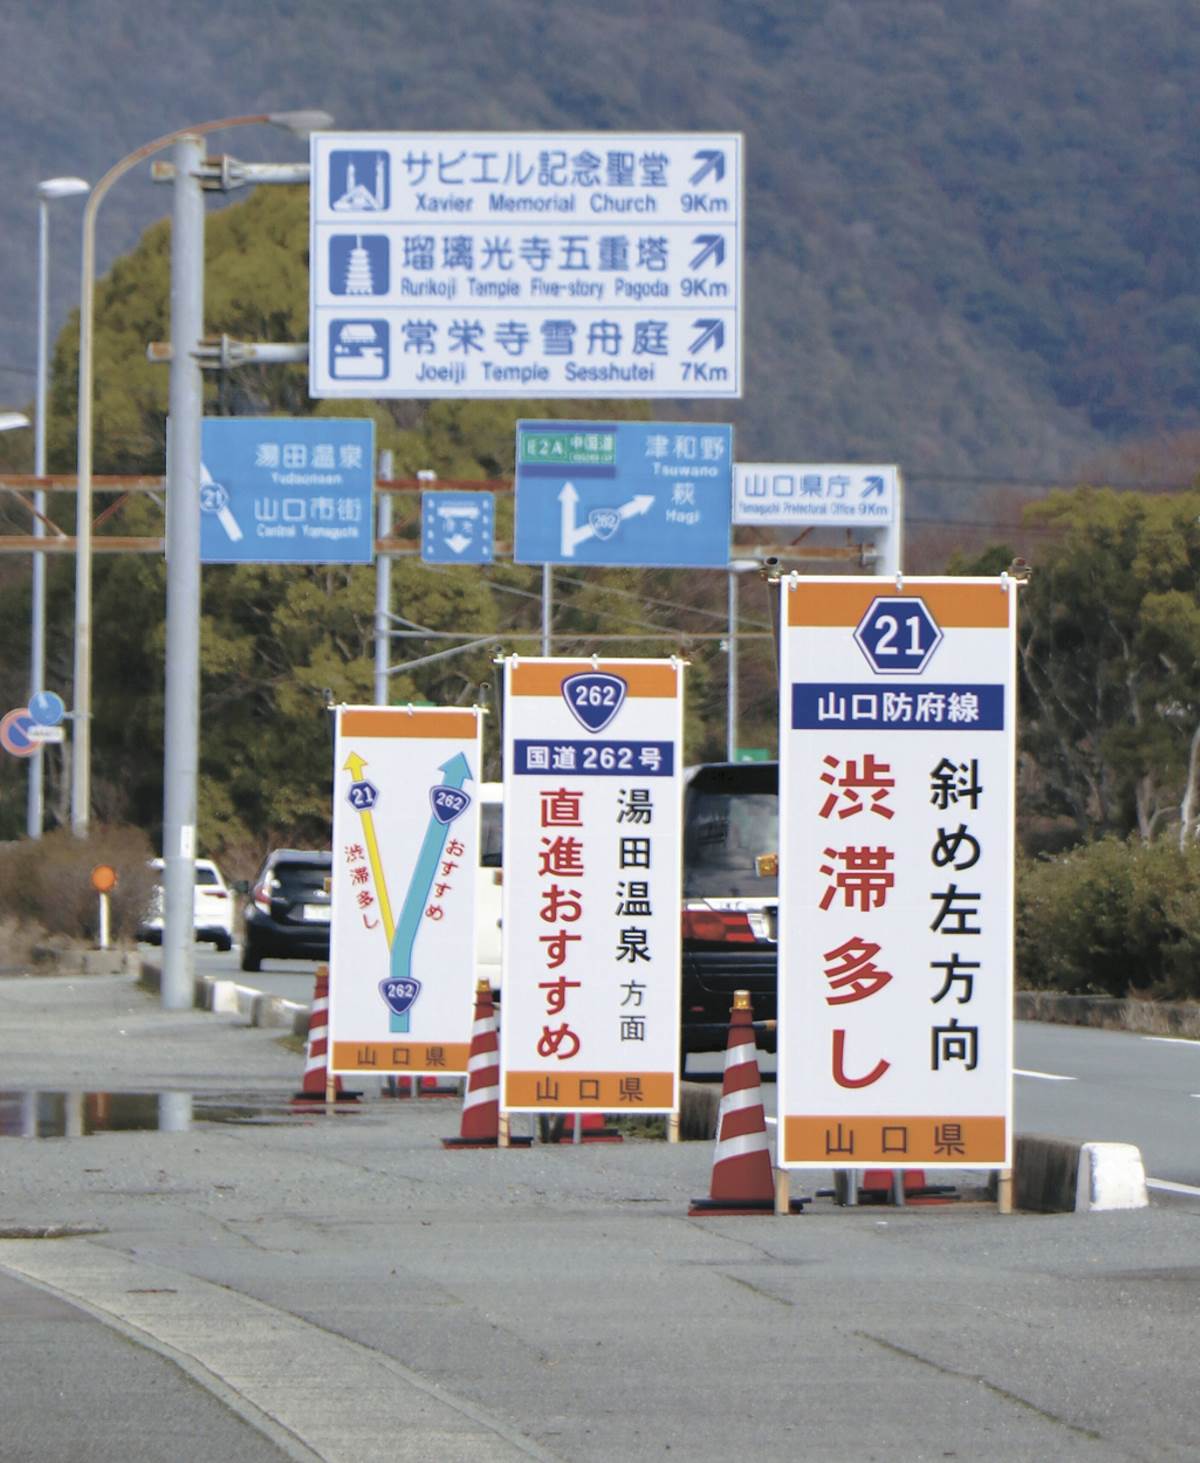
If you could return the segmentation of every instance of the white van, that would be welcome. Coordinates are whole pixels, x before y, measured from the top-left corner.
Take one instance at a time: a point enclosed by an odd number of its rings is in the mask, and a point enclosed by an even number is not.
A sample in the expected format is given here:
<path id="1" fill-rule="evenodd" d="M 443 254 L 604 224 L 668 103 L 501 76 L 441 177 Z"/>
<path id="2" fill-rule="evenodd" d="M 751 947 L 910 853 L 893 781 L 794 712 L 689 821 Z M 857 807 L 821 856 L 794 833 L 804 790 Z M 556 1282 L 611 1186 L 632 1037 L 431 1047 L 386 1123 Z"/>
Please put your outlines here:
<path id="1" fill-rule="evenodd" d="M 480 812 L 479 866 L 477 876 L 476 936 L 476 978 L 489 980 L 494 994 L 501 988 L 501 927 L 503 824 L 503 784 L 499 782 L 485 782 L 478 785 Z"/>

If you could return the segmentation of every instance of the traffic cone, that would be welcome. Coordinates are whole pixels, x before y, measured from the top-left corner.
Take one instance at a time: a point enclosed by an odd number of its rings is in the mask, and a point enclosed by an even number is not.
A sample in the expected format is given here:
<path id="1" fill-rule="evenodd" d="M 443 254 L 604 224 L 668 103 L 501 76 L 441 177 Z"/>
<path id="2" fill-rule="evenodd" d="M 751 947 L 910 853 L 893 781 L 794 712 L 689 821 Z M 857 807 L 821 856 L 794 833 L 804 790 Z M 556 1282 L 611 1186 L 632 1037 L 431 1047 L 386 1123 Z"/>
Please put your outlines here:
<path id="1" fill-rule="evenodd" d="M 314 994 L 308 1025 L 306 1059 L 301 1090 L 294 1094 L 294 1100 L 326 1102 L 331 1090 L 334 1101 L 357 1100 L 361 1094 L 345 1092 L 339 1075 L 333 1074 L 331 1082 L 328 1070 L 328 1006 L 329 972 L 328 965 L 319 965 L 316 972 Z"/>
<path id="2" fill-rule="evenodd" d="M 903 1169 L 902 1192 L 904 1205 L 929 1205 L 950 1203 L 959 1193 L 954 1185 L 932 1185 L 928 1183 L 924 1169 Z M 901 1170 L 869 1169 L 864 1172 L 858 1198 L 861 1204 L 877 1203 L 884 1204 L 896 1203 L 896 1179 Z"/>
<path id="3" fill-rule="evenodd" d="M 498 1026 L 489 981 L 482 979 L 477 982 L 473 1026 L 468 1061 L 468 1077 L 463 1102 L 460 1135 L 456 1138 L 446 1138 L 441 1141 L 445 1148 L 486 1148 L 498 1146 L 500 1078 L 498 1047 Z M 532 1138 L 510 1138 L 510 1146 L 527 1146 Z"/>
<path id="4" fill-rule="evenodd" d="M 775 1212 L 775 1185 L 763 1104 L 749 992 L 735 991 L 725 1059 L 723 1087 L 717 1120 L 717 1133 L 709 1198 L 693 1200 L 688 1215 L 757 1214 Z"/>

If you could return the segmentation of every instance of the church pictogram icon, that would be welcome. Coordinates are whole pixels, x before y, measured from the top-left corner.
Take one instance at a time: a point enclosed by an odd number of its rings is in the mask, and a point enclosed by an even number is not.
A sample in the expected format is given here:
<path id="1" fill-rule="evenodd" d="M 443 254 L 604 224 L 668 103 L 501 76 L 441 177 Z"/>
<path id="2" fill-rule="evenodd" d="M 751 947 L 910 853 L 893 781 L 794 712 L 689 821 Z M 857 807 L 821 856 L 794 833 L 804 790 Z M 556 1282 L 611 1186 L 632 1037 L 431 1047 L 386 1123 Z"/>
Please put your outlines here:
<path id="1" fill-rule="evenodd" d="M 329 193 L 331 210 L 341 213 L 369 213 L 386 211 L 389 205 L 389 156 L 384 151 L 333 151 L 330 155 Z"/>

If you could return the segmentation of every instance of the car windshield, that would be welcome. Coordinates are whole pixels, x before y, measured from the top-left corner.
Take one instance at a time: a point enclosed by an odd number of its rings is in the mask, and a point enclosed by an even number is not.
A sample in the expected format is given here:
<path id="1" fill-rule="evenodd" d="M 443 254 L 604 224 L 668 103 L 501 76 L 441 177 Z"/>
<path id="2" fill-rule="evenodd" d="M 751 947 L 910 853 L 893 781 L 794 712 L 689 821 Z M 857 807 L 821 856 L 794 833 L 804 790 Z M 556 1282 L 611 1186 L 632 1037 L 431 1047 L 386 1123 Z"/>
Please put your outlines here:
<path id="1" fill-rule="evenodd" d="M 683 861 L 685 898 L 753 897 L 774 898 L 778 891 L 777 875 L 759 877 L 756 858 L 778 854 L 778 818 L 777 767 L 773 764 L 702 768 L 695 776 L 686 793 Z"/>

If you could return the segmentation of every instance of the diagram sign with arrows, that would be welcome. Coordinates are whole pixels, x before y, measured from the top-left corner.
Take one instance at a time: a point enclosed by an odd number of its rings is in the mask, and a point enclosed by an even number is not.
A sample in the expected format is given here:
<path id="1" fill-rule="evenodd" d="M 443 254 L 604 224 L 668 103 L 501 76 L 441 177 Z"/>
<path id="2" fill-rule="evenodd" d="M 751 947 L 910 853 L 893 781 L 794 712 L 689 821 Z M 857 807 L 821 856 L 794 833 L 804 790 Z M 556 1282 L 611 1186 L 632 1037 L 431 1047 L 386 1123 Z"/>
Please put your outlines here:
<path id="1" fill-rule="evenodd" d="M 476 709 L 341 707 L 337 713 L 334 796 L 330 1008 L 332 1067 L 341 1072 L 464 1074 L 467 1069 L 475 975 L 475 891 L 478 856 L 478 813 L 471 789 L 480 774 L 481 716 Z"/>
<path id="2" fill-rule="evenodd" d="M 660 567 L 723 567 L 728 563 L 732 480 L 732 427 L 703 423 L 521 421 L 517 422 L 515 561 L 525 563 Z"/>

